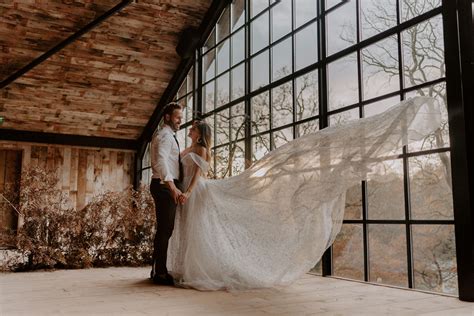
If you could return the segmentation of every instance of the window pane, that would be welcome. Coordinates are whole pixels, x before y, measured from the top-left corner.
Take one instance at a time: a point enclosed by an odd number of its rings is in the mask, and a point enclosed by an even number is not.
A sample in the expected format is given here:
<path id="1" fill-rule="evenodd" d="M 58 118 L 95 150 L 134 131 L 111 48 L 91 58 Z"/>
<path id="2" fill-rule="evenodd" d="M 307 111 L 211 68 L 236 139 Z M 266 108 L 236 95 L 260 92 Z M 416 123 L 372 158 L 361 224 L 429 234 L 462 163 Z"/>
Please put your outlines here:
<path id="1" fill-rule="evenodd" d="M 178 98 L 181 98 L 186 95 L 186 87 L 187 89 L 186 78 L 182 83 L 178 91 Z"/>
<path id="2" fill-rule="evenodd" d="M 291 0 L 282 0 L 271 9 L 272 15 L 272 41 L 275 41 L 287 34 L 291 32 L 292 24 L 292 7 Z"/>
<path id="3" fill-rule="evenodd" d="M 255 20 L 251 22 L 251 48 L 252 54 L 260 50 L 265 47 L 269 45 L 269 15 L 267 11 L 266 13 L 261 16 Z"/>
<path id="4" fill-rule="evenodd" d="M 270 152 L 270 138 L 269 134 L 267 134 L 258 136 L 252 138 L 252 162 L 254 162 L 260 159 L 268 153 Z"/>
<path id="5" fill-rule="evenodd" d="M 231 7 L 232 11 L 232 31 L 236 30 L 238 28 L 244 24 L 245 20 L 245 1 L 243 0 L 234 0 Z"/>
<path id="6" fill-rule="evenodd" d="M 362 39 L 365 39 L 380 33 L 384 31 L 397 25 L 397 17 L 396 0 L 366 0 L 364 1 L 360 1 L 361 19 L 361 35 Z"/>
<path id="7" fill-rule="evenodd" d="M 192 120 L 193 116 L 193 94 L 191 93 L 186 97 L 187 101 L 186 109 L 185 122 L 188 122 Z"/>
<path id="8" fill-rule="evenodd" d="M 231 99 L 234 100 L 238 98 L 243 96 L 245 91 L 245 69 L 244 64 L 241 64 L 241 65 L 237 67 L 232 70 L 232 94 Z"/>
<path id="9" fill-rule="evenodd" d="M 404 225 L 389 224 L 385 225 L 371 224 L 368 231 L 369 241 L 369 258 L 370 274 L 369 278 L 370 282 L 380 283 L 393 285 L 407 287 L 408 283 L 407 278 L 407 261 L 406 238 L 406 229 Z"/>
<path id="10" fill-rule="evenodd" d="M 269 82 L 269 54 L 268 49 L 262 53 L 251 59 L 251 69 L 252 75 L 251 79 L 252 87 L 252 91 L 257 89 L 268 84 Z"/>
<path id="11" fill-rule="evenodd" d="M 203 94 L 203 105 L 204 107 L 203 112 L 208 112 L 214 110 L 215 95 L 214 94 L 215 90 L 214 87 L 215 81 L 212 81 L 204 86 L 202 96 Z"/>
<path id="12" fill-rule="evenodd" d="M 370 117 L 381 113 L 387 110 L 393 106 L 398 104 L 401 102 L 399 96 L 389 98 L 385 99 L 372 103 L 368 104 L 364 106 L 364 117 Z"/>
<path id="13" fill-rule="evenodd" d="M 186 103 L 185 106 L 183 109 L 183 123 L 186 123 L 192 120 L 193 116 L 193 96 L 192 94 L 188 94 L 184 100 L 183 98 L 183 103 L 187 102 Z"/>
<path id="14" fill-rule="evenodd" d="M 194 87 L 193 85 L 194 79 L 194 66 L 193 68 L 192 66 L 187 75 L 187 91 L 188 93 L 193 91 Z"/>
<path id="15" fill-rule="evenodd" d="M 441 6 L 442 0 L 423 1 L 417 0 L 400 0 L 401 14 L 401 22 L 403 22 L 411 19 L 429 11 L 438 7 Z"/>
<path id="16" fill-rule="evenodd" d="M 360 183 L 349 188 L 346 192 L 345 211 L 344 215 L 344 219 L 362 219 L 362 188 Z"/>
<path id="17" fill-rule="evenodd" d="M 207 54 L 203 56 L 203 80 L 204 82 L 208 81 L 213 78 L 214 78 L 215 74 L 215 49 L 211 49 Z"/>
<path id="18" fill-rule="evenodd" d="M 187 108 L 186 97 L 184 97 L 178 100 L 177 101 L 177 102 L 181 107 L 183 113 L 183 117 L 184 119 L 187 115 L 188 110 Z M 183 122 L 184 124 L 184 121 Z"/>
<path id="19" fill-rule="evenodd" d="M 293 123 L 293 102 L 292 85 L 291 81 L 277 87 L 272 90 L 272 127 L 274 128 L 285 125 Z"/>
<path id="20" fill-rule="evenodd" d="M 224 146 L 215 149 L 215 153 L 216 169 L 215 174 L 217 179 L 221 179 L 226 177 L 229 176 L 229 150 L 228 146 Z"/>
<path id="21" fill-rule="evenodd" d="M 270 122 L 269 99 L 269 92 L 267 91 L 262 93 L 251 99 L 251 118 L 252 132 L 253 134 L 260 133 L 266 131 L 270 128 Z"/>
<path id="22" fill-rule="evenodd" d="M 296 33 L 295 38 L 295 70 L 298 70 L 313 64 L 318 61 L 318 43 L 317 33 L 318 35 L 317 23 L 315 22 L 301 30 Z"/>
<path id="23" fill-rule="evenodd" d="M 214 28 L 208 38 L 206 42 L 203 47 L 202 52 L 204 53 L 211 48 L 215 46 L 216 42 L 215 38 L 216 34 L 216 32 L 215 28 Z"/>
<path id="24" fill-rule="evenodd" d="M 244 59 L 245 55 L 245 34 L 244 29 L 243 29 L 233 35 L 232 38 L 232 65 L 234 65 L 238 63 Z"/>
<path id="25" fill-rule="evenodd" d="M 318 115 L 319 111 L 318 86 L 318 70 L 316 70 L 297 78 L 295 82 L 296 96 L 296 113 L 295 117 L 296 121 L 299 121 L 313 116 Z"/>
<path id="26" fill-rule="evenodd" d="M 291 127 L 281 130 L 273 132 L 273 148 L 277 148 L 287 143 L 292 140 L 293 140 L 293 129 L 294 128 Z"/>
<path id="27" fill-rule="evenodd" d="M 326 0 L 326 10 L 327 10 L 344 1 L 345 0 Z"/>
<path id="28" fill-rule="evenodd" d="M 370 99 L 379 96 L 395 91 L 400 89 L 399 78 L 398 47 L 398 42 L 396 37 L 392 36 L 376 43 L 366 48 L 361 50 L 362 60 L 362 72 L 364 84 L 363 87 L 363 96 L 364 100 Z"/>
<path id="29" fill-rule="evenodd" d="M 312 19 L 316 17 L 317 13 L 317 1 L 311 0 L 297 0 L 296 2 L 295 0 L 296 22 L 296 27 L 298 27 L 302 25 Z"/>
<path id="30" fill-rule="evenodd" d="M 335 126 L 342 125 L 348 122 L 359 119 L 359 110 L 360 109 L 357 108 L 331 115 L 330 114 L 329 121 L 329 125 L 331 126 Z"/>
<path id="31" fill-rule="evenodd" d="M 230 22 L 229 24 L 230 15 L 229 17 L 230 11 L 228 7 L 227 7 L 222 14 L 217 24 L 217 42 L 219 42 L 229 35 L 230 31 Z"/>
<path id="32" fill-rule="evenodd" d="M 298 70 L 317 62 L 318 58 L 317 30 L 317 23 L 315 22 L 301 30 L 296 33 L 295 38 L 295 70 Z"/>
<path id="33" fill-rule="evenodd" d="M 418 24 L 408 29 L 402 33 L 402 42 L 404 61 L 403 70 L 404 68 L 404 79 L 406 87 L 410 87 L 445 76 L 444 48 L 443 31 L 443 23 L 441 15 L 440 15 Z"/>
<path id="34" fill-rule="evenodd" d="M 327 48 L 328 56 L 340 51 L 356 43 L 356 0 L 351 0 L 327 15 Z"/>
<path id="35" fill-rule="evenodd" d="M 356 224 L 344 224 L 332 247 L 333 255 L 333 263 L 334 275 L 358 280 L 364 280 L 364 259 L 363 236 L 363 230 L 362 225 Z"/>
<path id="36" fill-rule="evenodd" d="M 245 170 L 245 144 L 242 140 L 241 142 L 233 143 L 230 146 L 231 159 L 232 167 L 229 176 L 232 176 L 237 175 L 241 173 Z"/>
<path id="37" fill-rule="evenodd" d="M 328 65 L 328 104 L 329 110 L 333 110 L 357 103 L 359 100 L 358 85 L 357 57 L 355 53 L 337 60 Z"/>
<path id="38" fill-rule="evenodd" d="M 218 78 L 217 81 L 216 105 L 216 109 L 217 108 L 228 103 L 229 103 L 229 72 L 228 72 Z"/>
<path id="39" fill-rule="evenodd" d="M 228 38 L 227 40 L 217 46 L 217 74 L 219 74 L 225 71 L 229 68 L 230 50 L 229 52 L 230 47 L 229 43 L 231 42 Z"/>
<path id="40" fill-rule="evenodd" d="M 383 166 L 380 169 L 385 171 L 384 176 L 384 182 L 373 180 L 367 181 L 367 206 L 369 219 L 378 219 L 397 220 L 405 218 L 405 207 L 403 175 L 403 163 L 401 159 L 395 159 L 382 162 Z"/>
<path id="41" fill-rule="evenodd" d="M 451 177 L 450 173 L 451 169 L 450 156 L 448 152 L 413 157 L 409 158 L 410 191 L 411 195 L 411 217 L 414 219 L 453 219 L 453 205 Z"/>
<path id="42" fill-rule="evenodd" d="M 245 105 L 244 103 L 240 103 L 231 107 L 231 137 L 232 141 L 243 138 L 245 135 L 245 123 L 246 119 L 245 110 Z"/>
<path id="43" fill-rule="evenodd" d="M 414 287 L 418 289 L 457 295 L 458 293 L 456 255 L 454 229 L 454 225 L 412 225 L 413 247 L 414 275 Z"/>
<path id="44" fill-rule="evenodd" d="M 272 47 L 272 82 L 288 75 L 292 72 L 292 47 L 291 38 L 289 38 Z"/>
<path id="45" fill-rule="evenodd" d="M 215 136 L 216 134 L 215 145 L 217 146 L 221 144 L 229 142 L 230 138 L 230 124 L 229 109 L 225 109 L 225 110 L 220 111 L 215 114 Z"/>
<path id="46" fill-rule="evenodd" d="M 447 104 L 446 83 L 444 82 L 425 88 L 416 90 L 406 94 L 406 98 L 408 98 L 420 95 L 421 96 L 427 96 L 435 98 L 440 104 L 442 122 L 440 130 L 436 131 L 418 142 L 412 143 L 408 146 L 408 151 L 412 152 L 424 150 L 428 150 L 432 149 L 450 147 L 449 130 L 448 116 L 447 109 Z"/>
<path id="47" fill-rule="evenodd" d="M 253 17 L 268 7 L 269 3 L 268 4 L 268 0 L 250 0 L 251 12 L 251 16 Z"/>
<path id="48" fill-rule="evenodd" d="M 301 137 L 301 136 L 309 134 L 315 132 L 319 129 L 319 121 L 317 120 L 311 120 L 307 122 L 306 122 L 296 125 L 296 131 L 295 138 Z"/>

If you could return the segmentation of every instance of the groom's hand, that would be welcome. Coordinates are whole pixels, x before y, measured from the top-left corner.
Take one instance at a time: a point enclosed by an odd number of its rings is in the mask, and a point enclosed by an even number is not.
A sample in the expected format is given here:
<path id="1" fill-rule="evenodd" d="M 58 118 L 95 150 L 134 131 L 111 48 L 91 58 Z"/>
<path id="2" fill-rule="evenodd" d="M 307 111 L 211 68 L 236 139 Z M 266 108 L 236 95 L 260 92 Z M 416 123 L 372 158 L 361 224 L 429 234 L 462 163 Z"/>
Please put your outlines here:
<path id="1" fill-rule="evenodd" d="M 169 188 L 171 192 L 172 197 L 175 203 L 178 204 L 179 202 L 179 198 L 182 193 L 175 185 L 173 181 L 166 181 L 166 183 Z"/>
<path id="2" fill-rule="evenodd" d="M 185 195 L 186 194 L 181 194 L 179 197 L 179 202 L 181 205 L 185 204 L 185 203 L 187 199 Z"/>
<path id="3" fill-rule="evenodd" d="M 172 196 L 176 204 L 178 204 L 179 203 L 180 197 L 182 194 L 182 193 L 179 189 L 175 188 L 173 191 L 173 189 L 171 190 Z"/>
<path id="4" fill-rule="evenodd" d="M 188 192 L 184 192 L 186 193 L 181 194 L 179 198 L 179 201 L 182 205 L 186 203 L 186 202 L 189 197 L 189 193 Z"/>

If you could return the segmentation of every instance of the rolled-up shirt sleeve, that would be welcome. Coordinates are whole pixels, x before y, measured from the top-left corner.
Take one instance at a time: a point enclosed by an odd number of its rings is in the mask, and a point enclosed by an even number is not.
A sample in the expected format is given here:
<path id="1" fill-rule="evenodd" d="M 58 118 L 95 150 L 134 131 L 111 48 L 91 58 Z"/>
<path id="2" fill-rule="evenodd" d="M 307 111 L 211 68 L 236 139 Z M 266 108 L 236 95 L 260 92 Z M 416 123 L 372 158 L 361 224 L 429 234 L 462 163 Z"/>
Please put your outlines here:
<path id="1" fill-rule="evenodd" d="M 170 154 L 173 144 L 172 142 L 174 141 L 169 135 L 164 134 L 158 135 L 154 139 L 152 145 L 152 168 L 158 171 L 162 181 L 173 181 L 173 176 L 170 171 L 170 167 L 167 162 L 167 160 Z"/>

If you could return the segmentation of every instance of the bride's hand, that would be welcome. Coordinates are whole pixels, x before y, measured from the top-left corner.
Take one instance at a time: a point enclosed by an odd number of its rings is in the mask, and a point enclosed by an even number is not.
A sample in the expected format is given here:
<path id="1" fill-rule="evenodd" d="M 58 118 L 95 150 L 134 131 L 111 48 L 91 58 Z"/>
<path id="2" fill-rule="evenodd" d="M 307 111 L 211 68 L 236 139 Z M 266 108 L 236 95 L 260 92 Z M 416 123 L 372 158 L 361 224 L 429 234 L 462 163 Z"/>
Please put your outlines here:
<path id="1" fill-rule="evenodd" d="M 190 192 L 186 192 L 182 194 L 181 194 L 179 198 L 179 202 L 182 204 L 186 203 L 186 202 L 188 199 L 190 195 Z"/>

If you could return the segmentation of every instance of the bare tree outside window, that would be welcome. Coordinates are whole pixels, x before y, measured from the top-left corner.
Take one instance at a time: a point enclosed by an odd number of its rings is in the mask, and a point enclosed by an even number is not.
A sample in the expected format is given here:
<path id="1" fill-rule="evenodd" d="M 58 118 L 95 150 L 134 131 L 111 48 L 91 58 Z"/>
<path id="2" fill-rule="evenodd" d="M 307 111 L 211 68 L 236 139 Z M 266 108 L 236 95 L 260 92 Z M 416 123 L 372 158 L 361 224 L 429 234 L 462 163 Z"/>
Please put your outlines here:
<path id="1" fill-rule="evenodd" d="M 363 83 L 362 92 L 366 100 L 398 90 L 401 75 L 406 89 L 445 77 L 444 47 L 442 17 L 436 16 L 401 32 L 402 56 L 402 75 L 399 66 L 398 38 L 394 36 L 387 38 L 361 50 L 361 58 Z M 421 289 L 455 294 L 457 289 L 454 234 L 452 225 L 411 225 L 413 250 L 414 286 Z M 444 151 L 433 154 L 418 156 L 408 159 L 409 172 L 410 210 L 411 219 L 433 220 L 453 218 L 452 194 L 449 152 Z M 388 272 L 406 268 L 406 251 L 405 228 L 385 230 L 380 227 L 371 227 L 368 233 L 369 240 L 370 281 L 406 286 L 406 271 L 398 275 Z M 403 168 L 400 162 L 387 169 L 386 176 L 394 179 L 383 183 L 368 182 L 368 218 L 391 219 L 404 218 L 403 189 Z M 366 0 L 361 2 L 361 31 L 363 40 L 380 33 L 396 25 L 395 1 Z M 431 96 L 443 105 L 443 120 L 441 128 L 421 141 L 408 147 L 408 152 L 445 148 L 449 147 L 446 87 L 445 83 L 441 82 L 421 89 L 417 89 L 405 94 L 405 98 L 416 96 Z M 351 229 L 344 229 L 335 244 L 335 264 L 344 276 L 360 278 L 360 264 L 355 263 L 345 254 L 349 251 L 363 251 L 361 242 L 354 243 L 353 239 L 360 240 L 361 236 Z M 401 23 L 441 6 L 441 0 L 401 0 Z M 364 115 L 371 115 L 380 112 L 376 107 L 386 110 L 388 102 L 364 106 Z M 355 117 L 346 110 L 333 119 L 335 124 L 340 124 Z M 354 32 L 353 26 L 345 25 L 349 30 L 340 33 L 340 38 L 351 44 L 354 38 L 345 36 Z M 354 201 L 347 200 L 346 210 L 353 208 Z M 391 257 L 383 254 L 398 252 L 400 256 Z M 389 252 L 386 247 L 387 243 L 393 246 Z M 360 249 L 354 250 L 354 244 Z M 395 100 L 391 99 L 391 103 L 396 104 Z"/>

